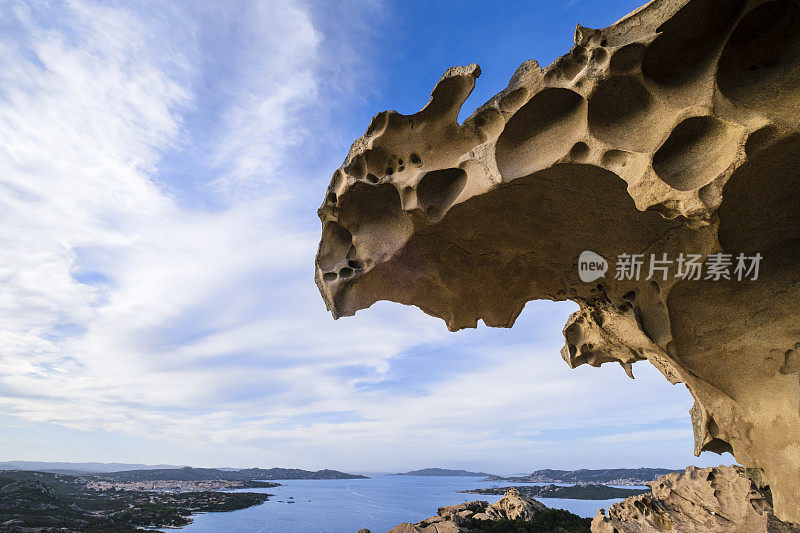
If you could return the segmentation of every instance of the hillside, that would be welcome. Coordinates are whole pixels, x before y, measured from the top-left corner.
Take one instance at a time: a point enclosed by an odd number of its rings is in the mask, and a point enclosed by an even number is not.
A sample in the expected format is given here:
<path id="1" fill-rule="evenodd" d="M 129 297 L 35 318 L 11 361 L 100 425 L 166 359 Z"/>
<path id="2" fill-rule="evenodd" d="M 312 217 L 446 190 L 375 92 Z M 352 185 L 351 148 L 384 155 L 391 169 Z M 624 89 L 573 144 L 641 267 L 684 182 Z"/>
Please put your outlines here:
<path id="1" fill-rule="evenodd" d="M 209 468 L 184 467 L 185 468 L 139 470 L 133 470 L 100 474 L 96 476 L 98 478 L 124 482 L 139 481 L 171 480 L 180 481 L 217 480 L 239 481 L 262 480 L 322 479 L 366 479 L 366 476 L 346 473 L 334 470 L 327 470 L 311 471 L 299 469 L 271 468 L 270 469 L 250 468 L 238 470 L 228 470 Z"/>
<path id="2" fill-rule="evenodd" d="M 175 527 L 189 524 L 191 514 L 199 512 L 222 512 L 247 508 L 267 501 L 270 495 L 262 493 L 207 491 L 185 492 L 161 492 L 130 490 L 96 490 L 89 487 L 86 478 L 60 474 L 18 470 L 0 471 L 0 523 L 4 531 L 43 531 L 45 527 L 49 531 L 64 528 L 71 531 L 117 533 L 137 532 L 139 527 Z"/>
<path id="3" fill-rule="evenodd" d="M 592 484 L 565 486 L 551 485 L 541 486 L 526 486 L 481 488 L 459 492 L 487 495 L 502 495 L 512 488 L 517 490 L 520 495 L 532 498 L 554 498 L 588 500 L 600 500 L 622 498 L 648 493 L 651 489 L 619 488 Z"/>
<path id="4" fill-rule="evenodd" d="M 671 469 L 659 468 L 618 468 L 614 469 L 582 469 L 569 471 L 563 470 L 544 469 L 535 471 L 529 475 L 508 477 L 490 476 L 486 480 L 495 481 L 509 481 L 517 483 L 561 483 L 594 484 L 637 485 L 641 485 L 654 480 L 658 477 L 675 471 Z"/>

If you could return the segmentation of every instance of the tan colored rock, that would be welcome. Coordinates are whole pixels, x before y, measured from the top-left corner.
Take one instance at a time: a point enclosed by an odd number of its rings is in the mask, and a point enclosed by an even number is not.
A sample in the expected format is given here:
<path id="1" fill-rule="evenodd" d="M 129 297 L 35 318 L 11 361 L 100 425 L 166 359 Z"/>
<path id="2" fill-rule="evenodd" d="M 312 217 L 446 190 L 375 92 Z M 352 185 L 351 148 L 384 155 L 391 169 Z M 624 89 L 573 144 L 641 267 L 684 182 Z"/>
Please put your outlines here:
<path id="1" fill-rule="evenodd" d="M 480 319 L 490 326 L 511 327 L 528 300 L 573 300 L 581 306 L 566 325 L 563 357 L 571 367 L 618 361 L 631 376 L 631 364 L 647 359 L 673 383 L 685 382 L 696 402 L 692 412 L 696 451 L 731 451 L 742 465 L 760 469 L 771 488 L 777 517 L 800 523 L 800 279 L 800 4 L 795 0 L 654 0 L 606 29 L 576 28 L 574 48 L 545 69 L 529 60 L 514 73 L 508 86 L 459 125 L 457 115 L 480 73 L 477 65 L 450 68 L 435 87 L 430 101 L 418 114 L 379 113 L 334 174 L 319 214 L 324 227 L 315 269 L 318 286 L 334 317 L 349 316 L 381 299 L 412 305 L 444 320 L 451 330 L 474 327 Z M 696 254 L 706 261 L 712 253 L 762 255 L 758 280 L 732 280 L 679 279 L 672 269 L 664 280 L 658 271 L 648 281 L 646 265 L 640 279 L 616 280 L 613 266 L 604 278 L 586 284 L 578 275 L 578 257 L 588 249 L 613 262 L 621 254 L 643 254 L 644 258 Z"/>
<path id="2" fill-rule="evenodd" d="M 673 473 L 663 476 L 651 483 L 652 493 L 631 497 L 613 505 L 606 514 L 601 508 L 591 525 L 592 533 L 646 533 L 669 532 L 694 533 L 800 533 L 800 527 L 785 523 L 776 518 L 773 512 L 770 491 L 766 489 L 757 487 L 747 476 L 744 468 L 722 466 L 713 468 L 688 467 L 685 473 Z"/>
<path id="3" fill-rule="evenodd" d="M 512 520 L 519 519 L 527 521 L 532 520 L 534 513 L 547 508 L 544 504 L 534 499 L 520 495 L 516 489 L 512 488 L 507 490 L 503 498 L 494 504 L 490 505 L 487 509 L 485 513 L 490 520 L 498 520 L 505 519 Z"/>
<path id="4" fill-rule="evenodd" d="M 487 501 L 476 501 L 438 508 L 438 516 L 426 519 L 416 524 L 405 523 L 391 529 L 389 533 L 459 533 L 467 531 L 475 521 L 484 520 L 518 519 L 531 520 L 536 511 L 547 509 L 544 505 L 536 500 L 521 495 L 513 488 L 507 491 L 502 499 L 490 506 Z"/>

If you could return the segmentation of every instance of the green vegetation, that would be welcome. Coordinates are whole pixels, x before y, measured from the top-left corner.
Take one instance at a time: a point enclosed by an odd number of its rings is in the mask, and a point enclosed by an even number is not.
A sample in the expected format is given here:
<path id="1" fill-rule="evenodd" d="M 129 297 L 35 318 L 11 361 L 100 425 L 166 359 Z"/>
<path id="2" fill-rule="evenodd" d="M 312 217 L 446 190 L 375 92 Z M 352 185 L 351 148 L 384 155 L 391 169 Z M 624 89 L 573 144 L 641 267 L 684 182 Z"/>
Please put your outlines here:
<path id="1" fill-rule="evenodd" d="M 260 493 L 206 491 L 200 492 L 155 492 L 132 490 L 94 490 L 86 487 L 86 480 L 80 477 L 50 473 L 23 471 L 0 471 L 0 523 L 9 528 L 38 527 L 65 527 L 71 530 L 93 532 L 126 533 L 136 531 L 138 527 L 182 526 L 188 524 L 193 513 L 202 512 L 222 512 L 242 509 L 263 503 L 271 495 Z"/>
<path id="2" fill-rule="evenodd" d="M 583 485 L 561 486 L 551 484 L 544 486 L 525 486 L 482 488 L 461 492 L 489 495 L 501 495 L 511 488 L 515 488 L 521 495 L 532 498 L 559 498 L 566 499 L 599 500 L 619 498 L 624 498 L 650 492 L 650 489 L 621 488 L 592 484 Z"/>
<path id="3" fill-rule="evenodd" d="M 591 518 L 583 518 L 562 509 L 547 509 L 541 511 L 537 511 L 530 521 L 517 520 L 477 521 L 469 531 L 479 533 L 590 533 Z"/>

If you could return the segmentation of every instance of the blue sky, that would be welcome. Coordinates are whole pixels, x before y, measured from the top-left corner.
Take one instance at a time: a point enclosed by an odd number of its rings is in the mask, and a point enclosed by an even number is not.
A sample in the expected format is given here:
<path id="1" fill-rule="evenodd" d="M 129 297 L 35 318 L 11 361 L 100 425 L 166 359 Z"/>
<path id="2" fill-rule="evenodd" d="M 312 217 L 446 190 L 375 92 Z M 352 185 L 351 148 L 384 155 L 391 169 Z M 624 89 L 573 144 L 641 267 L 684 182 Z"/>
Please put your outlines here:
<path id="1" fill-rule="evenodd" d="M 310 2 L 275 0 L 266 2 L 2 2 L 0 20 L 0 386 L 0 459 L 12 460 L 116 461 L 214 466 L 284 466 L 380 472 L 437 465 L 516 473 L 545 467 L 672 466 L 728 463 L 730 456 L 691 456 L 690 396 L 683 386 L 672 387 L 650 366 L 638 363 L 634 382 L 617 366 L 569 370 L 560 357 L 561 329 L 574 304 L 529 303 L 513 330 L 480 329 L 448 334 L 443 323 L 414 309 L 384 302 L 334 324 L 313 284 L 313 260 L 320 229 L 315 213 L 331 175 L 374 114 L 386 108 L 410 114 L 424 106 L 435 83 L 448 66 L 479 62 L 483 73 L 461 116 L 465 116 L 504 86 L 520 62 L 532 58 L 545 65 L 570 48 L 575 24 L 603 28 L 637 6 L 636 2 L 587 0 L 495 3 L 471 2 Z"/>

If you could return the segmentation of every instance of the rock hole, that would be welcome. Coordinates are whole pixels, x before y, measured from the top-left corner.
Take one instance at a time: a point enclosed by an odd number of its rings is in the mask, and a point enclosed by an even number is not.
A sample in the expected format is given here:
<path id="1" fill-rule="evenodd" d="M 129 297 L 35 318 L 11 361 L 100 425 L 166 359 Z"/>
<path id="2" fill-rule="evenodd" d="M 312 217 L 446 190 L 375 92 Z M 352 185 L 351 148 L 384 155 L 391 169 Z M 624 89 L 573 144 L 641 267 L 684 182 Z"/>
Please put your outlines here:
<path id="1" fill-rule="evenodd" d="M 603 62 L 608 56 L 607 51 L 603 48 L 595 48 L 592 53 L 592 60 L 596 62 Z"/>
<path id="2" fill-rule="evenodd" d="M 327 282 L 330 282 L 334 280 L 338 277 L 337 273 L 333 272 L 327 272 L 323 274 L 323 280 Z"/>
<path id="3" fill-rule="evenodd" d="M 392 168 L 391 167 L 387 167 L 385 171 L 385 173 L 387 176 L 391 176 L 394 172 Z"/>
<path id="4" fill-rule="evenodd" d="M 378 183 L 379 179 L 377 176 L 371 173 L 370 173 L 368 174 L 367 174 L 366 178 L 369 183 L 376 184 Z"/>
<path id="5" fill-rule="evenodd" d="M 645 49 L 645 46 L 640 43 L 632 43 L 621 48 L 614 52 L 610 61 L 610 69 L 613 74 L 627 73 L 636 70 L 640 66 Z"/>
<path id="6" fill-rule="evenodd" d="M 772 118 L 784 121 L 787 117 L 796 116 L 796 110 L 800 102 L 800 89 L 797 82 L 800 77 L 800 9 L 795 2 L 780 0 L 762 4 L 745 15 L 734 30 L 721 55 L 717 75 L 717 81 L 720 91 L 730 99 L 749 108 L 758 110 Z"/>
<path id="7" fill-rule="evenodd" d="M 605 152 L 602 157 L 601 161 L 604 166 L 610 169 L 621 169 L 627 165 L 630 153 L 624 151 L 612 149 Z"/>
<path id="8" fill-rule="evenodd" d="M 750 255 L 776 249 L 776 256 L 792 257 L 800 240 L 800 135 L 796 134 L 764 147 L 736 169 L 724 186 L 722 203 L 717 213 L 720 219 L 719 241 L 725 251 L 732 253 L 745 253 Z"/>
<path id="9" fill-rule="evenodd" d="M 722 40 L 730 29 L 741 11 L 746 0 L 691 0 L 672 17 L 656 30 L 661 34 L 647 47 L 643 57 L 642 71 L 649 78 L 663 85 L 676 85 L 694 76 L 703 69 L 715 49 L 722 44 Z"/>
<path id="10" fill-rule="evenodd" d="M 648 113 L 653 104 L 653 97 L 639 80 L 632 76 L 617 76 L 611 77 L 599 85 L 589 100 L 588 109 L 589 128 L 595 136 L 609 143 L 617 144 L 630 149 L 642 149 L 646 147 L 649 139 L 655 132 L 650 123 L 645 128 L 645 123 L 651 120 Z M 654 131 L 649 135 L 641 134 L 649 131 Z"/>
<path id="11" fill-rule="evenodd" d="M 557 160 L 570 150 L 576 139 L 585 135 L 586 111 L 586 102 L 583 97 L 571 90 L 562 88 L 549 88 L 538 93 L 526 103 L 511 117 L 497 142 L 495 155 L 498 168 L 505 181 L 524 176 Z"/>
<path id="12" fill-rule="evenodd" d="M 430 217 L 439 217 L 451 206 L 463 189 L 466 183 L 466 172 L 456 167 L 429 172 L 421 179 L 418 185 L 417 193 L 420 206 Z"/>
<path id="13" fill-rule="evenodd" d="M 666 183 L 675 189 L 683 191 L 695 190 L 709 183 L 719 176 L 734 160 L 738 146 L 738 134 L 724 122 L 711 116 L 696 116 L 685 119 L 675 127 L 668 138 L 653 156 L 653 167 L 657 175 Z"/>
<path id="14" fill-rule="evenodd" d="M 577 347 L 574 345 L 570 344 L 568 348 L 569 353 L 571 357 L 574 357 L 577 353 Z"/>
<path id="15" fill-rule="evenodd" d="M 363 178 L 365 171 L 365 163 L 363 158 L 360 154 L 354 158 L 354 160 L 345 168 L 345 172 L 359 179 Z"/>
<path id="16" fill-rule="evenodd" d="M 589 147 L 586 143 L 578 141 L 580 142 L 575 143 L 570 151 L 570 158 L 575 161 L 581 161 L 585 160 L 588 156 L 590 151 Z"/>
<path id="17" fill-rule="evenodd" d="M 339 276 L 344 279 L 346 279 L 352 276 L 354 272 L 353 268 L 347 267 L 343 267 L 339 272 Z"/>
<path id="18" fill-rule="evenodd" d="M 636 292 L 634 291 L 628 291 L 621 297 L 625 300 L 634 300 L 636 296 Z"/>
<path id="19" fill-rule="evenodd" d="M 412 164 L 417 165 L 421 165 L 422 161 L 419 155 L 413 152 L 410 156 L 410 160 Z"/>
<path id="20" fill-rule="evenodd" d="M 356 270 L 363 270 L 364 266 L 363 262 L 356 260 L 351 260 L 349 261 L 348 262 L 348 266 L 353 269 Z"/>
<path id="21" fill-rule="evenodd" d="M 349 231 L 336 222 L 329 222 L 324 228 L 319 250 L 318 255 L 318 264 L 323 271 L 332 271 L 345 257 L 352 244 L 352 236 Z"/>
<path id="22" fill-rule="evenodd" d="M 336 193 L 332 192 L 329 192 L 326 198 L 326 201 L 331 204 L 335 204 L 337 201 L 337 197 Z"/>
<path id="23" fill-rule="evenodd" d="M 388 124 L 389 118 L 389 111 L 384 111 L 377 114 L 372 120 L 366 132 L 367 136 L 371 136 L 380 135 L 385 131 Z"/>

